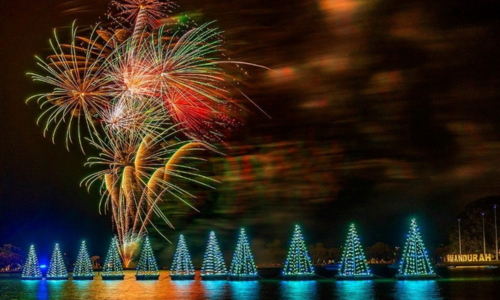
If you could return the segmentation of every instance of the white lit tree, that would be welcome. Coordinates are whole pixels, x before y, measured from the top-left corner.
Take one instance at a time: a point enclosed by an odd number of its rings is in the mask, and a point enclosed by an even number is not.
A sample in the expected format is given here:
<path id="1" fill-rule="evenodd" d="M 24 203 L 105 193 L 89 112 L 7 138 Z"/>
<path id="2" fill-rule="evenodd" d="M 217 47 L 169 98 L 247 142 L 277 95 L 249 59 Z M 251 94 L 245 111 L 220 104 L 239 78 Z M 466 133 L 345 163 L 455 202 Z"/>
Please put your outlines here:
<path id="1" fill-rule="evenodd" d="M 342 257 L 341 266 L 339 272 L 339 276 L 371 276 L 371 273 L 368 267 L 358 235 L 354 224 L 351 224 L 349 230 Z"/>
<path id="2" fill-rule="evenodd" d="M 58 244 L 56 242 L 55 246 L 50 262 L 49 268 L 47 274 L 47 279 L 67 279 L 68 275 L 64 260 Z"/>
<path id="3" fill-rule="evenodd" d="M 94 276 L 94 272 L 92 266 L 91 260 L 87 249 L 85 241 L 83 241 L 80 248 L 73 272 L 73 279 L 92 279 Z"/>
<path id="4" fill-rule="evenodd" d="M 227 271 L 223 256 L 218 243 L 214 232 L 212 231 L 210 234 L 201 270 L 201 276 L 212 276 L 214 275 L 219 276 L 227 275 Z"/>
<path id="5" fill-rule="evenodd" d="M 257 276 L 257 272 L 252 254 L 246 234 L 244 229 L 242 227 L 239 237 L 238 241 L 230 269 L 229 276 Z"/>
<path id="6" fill-rule="evenodd" d="M 22 273 L 22 278 L 25 279 L 41 279 L 42 275 L 35 249 L 34 245 L 31 245 L 29 250 L 27 259 L 25 264 L 24 265 Z"/>
<path id="7" fill-rule="evenodd" d="M 431 275 L 435 275 L 429 262 L 424 244 L 421 238 L 418 226 L 414 218 L 411 222 L 410 230 L 404 247 L 402 259 L 401 258 L 399 269 L 399 276 L 404 276 L 408 277 L 412 276 Z"/>
<path id="8" fill-rule="evenodd" d="M 113 237 L 113 238 L 106 257 L 103 268 L 102 275 L 103 278 L 124 278 L 123 266 L 118 250 L 119 246 L 117 236 Z"/>
<path id="9" fill-rule="evenodd" d="M 179 240 L 171 269 L 171 273 L 172 278 L 176 277 L 186 276 L 184 277 L 194 278 L 195 272 L 193 264 L 183 235 L 181 233 Z"/>
<path id="10" fill-rule="evenodd" d="M 152 249 L 148 238 L 146 235 L 144 242 L 142 251 L 139 262 L 137 266 L 136 278 L 144 277 L 150 279 L 158 279 L 159 273 L 157 263 Z"/>
<path id="11" fill-rule="evenodd" d="M 291 243 L 285 264 L 285 267 L 283 271 L 283 275 L 314 275 L 314 273 L 311 262 L 303 237 L 302 233 L 299 226 L 295 224 L 295 228 Z"/>

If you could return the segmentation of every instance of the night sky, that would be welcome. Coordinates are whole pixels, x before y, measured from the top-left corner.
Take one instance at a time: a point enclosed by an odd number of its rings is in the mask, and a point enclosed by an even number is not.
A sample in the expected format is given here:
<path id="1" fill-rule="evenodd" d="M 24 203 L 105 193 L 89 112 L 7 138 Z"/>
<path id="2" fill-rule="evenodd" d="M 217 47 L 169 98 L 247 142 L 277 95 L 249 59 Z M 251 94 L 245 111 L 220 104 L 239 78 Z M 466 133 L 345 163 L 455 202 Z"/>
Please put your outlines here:
<path id="1" fill-rule="evenodd" d="M 356 222 L 364 245 L 369 246 L 379 241 L 401 246 L 412 216 L 418 218 L 428 245 L 445 243 L 456 216 L 465 205 L 481 197 L 500 194 L 500 22 L 493 1 L 445 0 L 441 1 L 287 0 L 195 1 L 181 0 L 174 14 L 185 13 L 199 23 L 217 20 L 216 25 L 224 31 L 227 50 L 233 58 L 266 66 L 273 71 L 244 67 L 248 74 L 243 89 L 271 118 L 267 117 L 249 103 L 244 125 L 234 129 L 220 149 L 227 155 L 209 155 L 205 171 L 221 182 L 215 191 L 195 186 L 197 213 L 175 205 L 168 207 L 177 230 L 162 229 L 173 245 L 153 235 L 154 247 L 159 254 L 161 264 L 169 265 L 179 232 L 184 234 L 198 262 L 210 230 L 215 230 L 227 255 L 234 249 L 238 227 L 246 226 L 258 264 L 260 250 L 276 238 L 288 243 L 294 223 L 302 224 L 308 245 L 321 241 L 328 247 L 341 246 L 350 222 Z M 108 0 L 19 0 L 3 2 L 0 17 L 0 84 L 1 116 L 0 244 L 10 243 L 27 250 L 30 243 L 36 243 L 40 256 L 48 259 L 54 242 L 75 258 L 80 239 L 86 239 L 92 254 L 104 255 L 113 234 L 109 215 L 100 215 L 98 209 L 99 195 L 95 189 L 89 193 L 78 184 L 91 170 L 83 166 L 86 159 L 75 144 L 67 152 L 62 137 L 54 144 L 42 135 L 42 128 L 35 123 L 40 111 L 35 103 L 24 104 L 29 96 L 48 89 L 45 85 L 32 83 L 26 72 L 40 72 L 33 55 L 47 56 L 50 52 L 48 42 L 54 27 L 63 33 L 76 18 L 81 27 L 95 23 L 105 13 Z"/>

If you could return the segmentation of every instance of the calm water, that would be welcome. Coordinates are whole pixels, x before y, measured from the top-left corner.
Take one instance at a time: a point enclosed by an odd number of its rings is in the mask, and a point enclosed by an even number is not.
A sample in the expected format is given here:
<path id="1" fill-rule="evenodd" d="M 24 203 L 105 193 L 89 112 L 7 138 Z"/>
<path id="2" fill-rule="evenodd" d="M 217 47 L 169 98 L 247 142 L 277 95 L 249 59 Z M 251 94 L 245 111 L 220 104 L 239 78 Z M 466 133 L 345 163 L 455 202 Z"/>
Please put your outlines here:
<path id="1" fill-rule="evenodd" d="M 86 282 L 69 281 L 23 281 L 19 279 L 8 279 L 0 280 L 0 299 L 131 299 L 194 299 L 246 299 L 250 300 L 265 299 L 342 299 L 353 300 L 384 299 L 416 299 L 420 300 L 455 299 L 475 299 L 488 300 L 499 299 L 497 289 L 500 284 L 500 280 L 480 278 L 476 279 L 441 279 L 434 281 L 397 281 L 393 280 L 347 281 L 324 280 L 289 282 L 274 280 L 266 280 L 251 282 L 205 281 L 198 280 L 182 282 L 169 280 L 166 272 L 162 272 L 159 281 L 144 282 L 136 281 L 132 271 L 127 271 L 125 281 L 101 281 L 97 275 L 95 280 Z"/>

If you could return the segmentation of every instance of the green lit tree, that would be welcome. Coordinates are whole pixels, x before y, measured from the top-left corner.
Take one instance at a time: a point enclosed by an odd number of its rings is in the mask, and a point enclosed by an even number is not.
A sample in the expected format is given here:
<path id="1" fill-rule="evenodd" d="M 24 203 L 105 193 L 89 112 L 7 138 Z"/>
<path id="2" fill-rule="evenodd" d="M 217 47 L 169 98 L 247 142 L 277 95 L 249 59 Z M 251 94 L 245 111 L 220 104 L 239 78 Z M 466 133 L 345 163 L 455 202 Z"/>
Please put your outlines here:
<path id="1" fill-rule="evenodd" d="M 159 279 L 159 273 L 157 263 L 152 249 L 148 238 L 146 235 L 144 242 L 142 251 L 139 262 L 137 266 L 136 277 L 138 279 Z"/>
<path id="2" fill-rule="evenodd" d="M 360 276 L 364 277 L 368 276 L 372 276 L 368 267 L 366 261 L 355 226 L 354 224 L 351 224 L 349 230 L 342 257 L 340 270 L 339 271 L 339 276 L 344 276 L 353 277 Z"/>
<path id="3" fill-rule="evenodd" d="M 305 276 L 313 276 L 314 274 L 310 258 L 308 254 L 306 246 L 299 226 L 296 225 L 289 250 L 287 258 L 285 262 L 285 267 L 282 273 L 286 276 L 298 276 L 296 275 Z"/>
<path id="4" fill-rule="evenodd" d="M 116 236 L 112 238 L 112 242 L 109 248 L 104 264 L 102 274 L 103 279 L 123 279 L 124 275 L 122 262 L 118 252 L 118 248 L 119 246 L 117 237 Z"/>
<path id="5" fill-rule="evenodd" d="M 230 277 L 257 277 L 257 272 L 253 257 L 248 241 L 246 234 L 244 229 L 242 227 L 239 237 L 235 252 L 233 258 L 229 273 Z"/>
<path id="6" fill-rule="evenodd" d="M 227 271 L 223 256 L 219 246 L 214 232 L 212 231 L 210 234 L 201 270 L 201 276 L 209 278 L 210 277 L 221 277 L 227 276 Z"/>
<path id="7" fill-rule="evenodd" d="M 41 279 L 42 275 L 39 264 L 34 245 L 31 245 L 29 251 L 27 259 L 25 264 L 24 265 L 22 273 L 22 278 L 25 279 Z"/>
<path id="8" fill-rule="evenodd" d="M 184 238 L 181 233 L 179 240 L 171 269 L 171 275 L 172 279 L 194 279 L 195 272 L 189 252 Z"/>
<path id="9" fill-rule="evenodd" d="M 435 276 L 428 259 L 426 250 L 423 242 L 421 238 L 419 230 L 415 218 L 411 222 L 410 230 L 404 247 L 402 260 L 400 262 L 398 277 L 424 276 Z"/>
<path id="10" fill-rule="evenodd" d="M 67 279 L 68 275 L 66 267 L 58 244 L 56 242 L 55 246 L 50 262 L 49 268 L 47 274 L 47 279 Z"/>
<path id="11" fill-rule="evenodd" d="M 93 270 L 91 261 L 86 245 L 85 241 L 83 241 L 80 248 L 73 272 L 73 279 L 77 280 L 80 279 L 93 279 L 94 275 L 94 271 Z"/>

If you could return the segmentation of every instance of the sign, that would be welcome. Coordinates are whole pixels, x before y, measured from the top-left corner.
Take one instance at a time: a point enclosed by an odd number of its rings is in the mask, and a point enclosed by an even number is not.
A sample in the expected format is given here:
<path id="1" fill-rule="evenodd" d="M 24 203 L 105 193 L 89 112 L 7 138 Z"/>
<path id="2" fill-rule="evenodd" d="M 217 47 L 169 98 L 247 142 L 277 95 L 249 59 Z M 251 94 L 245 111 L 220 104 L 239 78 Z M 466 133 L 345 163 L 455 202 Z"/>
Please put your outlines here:
<path id="1" fill-rule="evenodd" d="M 479 262 L 492 261 L 492 254 L 450 254 L 446 256 L 446 262 Z"/>

